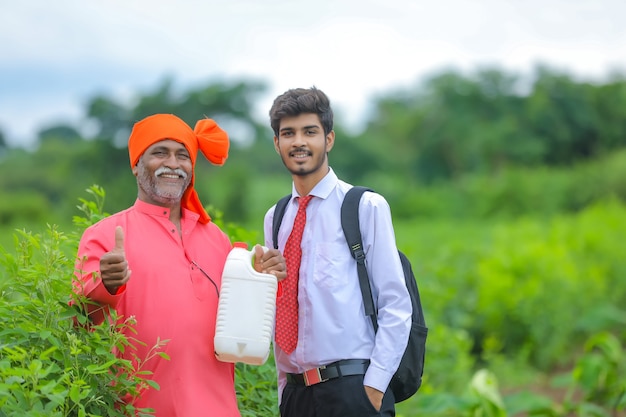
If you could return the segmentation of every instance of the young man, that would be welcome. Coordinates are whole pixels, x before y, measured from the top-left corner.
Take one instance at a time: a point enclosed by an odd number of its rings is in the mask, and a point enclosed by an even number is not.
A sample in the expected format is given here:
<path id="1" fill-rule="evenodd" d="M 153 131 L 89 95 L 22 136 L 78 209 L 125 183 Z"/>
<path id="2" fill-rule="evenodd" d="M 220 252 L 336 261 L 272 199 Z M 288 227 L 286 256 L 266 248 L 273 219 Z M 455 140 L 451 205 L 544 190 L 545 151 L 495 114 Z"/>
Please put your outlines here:
<path id="1" fill-rule="evenodd" d="M 393 393 L 387 388 L 405 350 L 410 329 L 412 308 L 397 250 L 389 205 L 380 194 L 364 193 L 359 209 L 363 243 L 373 296 L 378 315 L 379 330 L 375 333 L 369 317 L 365 316 L 359 284 L 356 262 L 352 258 L 341 227 L 340 208 L 346 193 L 352 186 L 340 180 L 329 166 L 328 155 L 334 146 L 333 113 L 328 99 L 323 92 L 313 87 L 309 89 L 292 89 L 276 98 L 270 111 L 275 148 L 292 177 L 292 198 L 287 206 L 277 240 L 287 264 L 287 278 L 281 283 L 282 292 L 277 299 L 276 333 L 274 346 L 278 378 L 281 417 L 334 417 L 395 416 Z M 264 224 L 266 246 L 273 247 L 272 228 L 275 205 L 266 214 Z M 288 316 L 291 292 L 297 301 L 297 318 Z M 292 230 L 299 230 L 304 223 L 300 244 L 292 242 Z M 301 215 L 297 215 L 299 206 L 307 204 Z M 286 329 L 290 323 L 296 324 L 292 330 Z M 291 342 L 283 334 L 293 336 Z"/>
<path id="2" fill-rule="evenodd" d="M 229 144 L 227 134 L 211 119 L 200 120 L 193 131 L 182 119 L 170 114 L 155 114 L 135 124 L 129 139 L 130 164 L 138 186 L 138 198 L 132 207 L 108 217 L 85 230 L 79 245 L 74 289 L 99 305 L 92 312 L 93 320 L 102 321 L 107 309 L 114 309 L 124 319 L 134 316 L 136 333 L 127 334 L 132 339 L 137 339 L 133 349 L 128 348 L 120 355 L 136 364 L 134 356 L 144 361 L 157 341 L 168 340 L 163 349 L 171 359 L 167 360 L 157 356 L 142 364 L 141 370 L 152 371 L 145 377 L 158 382 L 160 390 L 146 389 L 137 398 L 129 399 L 136 408 L 153 408 L 158 416 L 203 416 L 240 417 L 234 386 L 234 365 L 216 360 L 213 343 L 221 277 L 226 258 L 231 249 L 229 238 L 210 220 L 194 188 L 194 168 L 198 149 L 215 165 L 222 165 L 227 157 Z M 284 258 L 276 249 L 265 252 L 257 244 L 254 268 L 258 271 L 272 273 L 280 280 L 286 276 Z"/>

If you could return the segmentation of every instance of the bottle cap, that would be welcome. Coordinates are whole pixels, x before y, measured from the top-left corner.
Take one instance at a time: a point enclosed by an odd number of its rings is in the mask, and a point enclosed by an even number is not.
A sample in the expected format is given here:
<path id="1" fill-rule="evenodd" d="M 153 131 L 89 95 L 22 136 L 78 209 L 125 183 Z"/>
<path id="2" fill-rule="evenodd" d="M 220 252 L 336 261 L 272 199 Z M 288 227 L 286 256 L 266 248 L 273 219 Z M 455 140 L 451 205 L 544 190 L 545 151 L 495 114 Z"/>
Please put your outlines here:
<path id="1" fill-rule="evenodd" d="M 248 244 L 245 242 L 234 242 L 233 247 L 238 248 L 248 249 Z"/>

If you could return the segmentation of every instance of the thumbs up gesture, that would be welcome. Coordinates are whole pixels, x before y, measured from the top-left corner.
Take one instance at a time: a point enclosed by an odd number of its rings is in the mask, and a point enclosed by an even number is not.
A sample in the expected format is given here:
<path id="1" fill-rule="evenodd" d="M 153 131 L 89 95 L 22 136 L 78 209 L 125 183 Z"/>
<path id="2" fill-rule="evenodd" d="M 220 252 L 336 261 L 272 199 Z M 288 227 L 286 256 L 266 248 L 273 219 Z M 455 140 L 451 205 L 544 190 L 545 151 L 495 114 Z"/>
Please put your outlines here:
<path id="1" fill-rule="evenodd" d="M 119 287 L 127 283 L 131 274 L 126 260 L 124 246 L 124 232 L 121 226 L 117 226 L 115 232 L 115 245 L 113 249 L 102 256 L 100 260 L 100 274 L 103 284 L 110 294 L 115 294 Z"/>

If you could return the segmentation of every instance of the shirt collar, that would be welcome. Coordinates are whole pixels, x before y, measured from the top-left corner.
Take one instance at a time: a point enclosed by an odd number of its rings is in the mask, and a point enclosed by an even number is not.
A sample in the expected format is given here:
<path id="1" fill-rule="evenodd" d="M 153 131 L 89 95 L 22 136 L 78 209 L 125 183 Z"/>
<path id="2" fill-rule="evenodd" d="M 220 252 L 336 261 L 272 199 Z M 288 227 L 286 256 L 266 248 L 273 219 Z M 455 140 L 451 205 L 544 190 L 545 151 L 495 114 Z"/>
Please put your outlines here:
<path id="1" fill-rule="evenodd" d="M 170 208 L 155 205 L 136 199 L 134 206 L 137 210 L 143 213 L 151 216 L 169 218 L 170 212 Z M 199 218 L 199 214 L 187 209 L 183 208 L 183 221 L 188 222 L 197 222 Z"/>
<path id="2" fill-rule="evenodd" d="M 314 187 L 309 194 L 322 199 L 326 199 L 336 187 L 338 183 L 338 178 L 333 169 L 329 167 L 329 171 Z M 295 184 L 292 183 L 292 200 L 299 196 L 298 192 L 295 187 Z"/>

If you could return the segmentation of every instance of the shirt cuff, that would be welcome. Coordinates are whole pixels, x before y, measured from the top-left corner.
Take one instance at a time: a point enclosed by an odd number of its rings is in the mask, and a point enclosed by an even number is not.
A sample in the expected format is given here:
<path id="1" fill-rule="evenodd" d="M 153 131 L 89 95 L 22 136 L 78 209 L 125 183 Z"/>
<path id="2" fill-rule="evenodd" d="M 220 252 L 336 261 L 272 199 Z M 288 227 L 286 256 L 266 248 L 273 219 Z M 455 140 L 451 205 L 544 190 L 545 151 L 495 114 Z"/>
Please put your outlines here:
<path id="1" fill-rule="evenodd" d="M 393 375 L 393 374 L 383 369 L 377 368 L 370 364 L 368 368 L 364 377 L 364 385 L 366 385 L 376 389 L 384 393 L 387 389 Z"/>
<path id="2" fill-rule="evenodd" d="M 121 296 L 125 291 L 127 285 L 123 285 L 118 288 L 115 294 L 110 294 L 104 285 L 100 278 L 97 284 L 87 295 L 88 298 L 101 304 L 109 306 L 115 308 Z"/>

